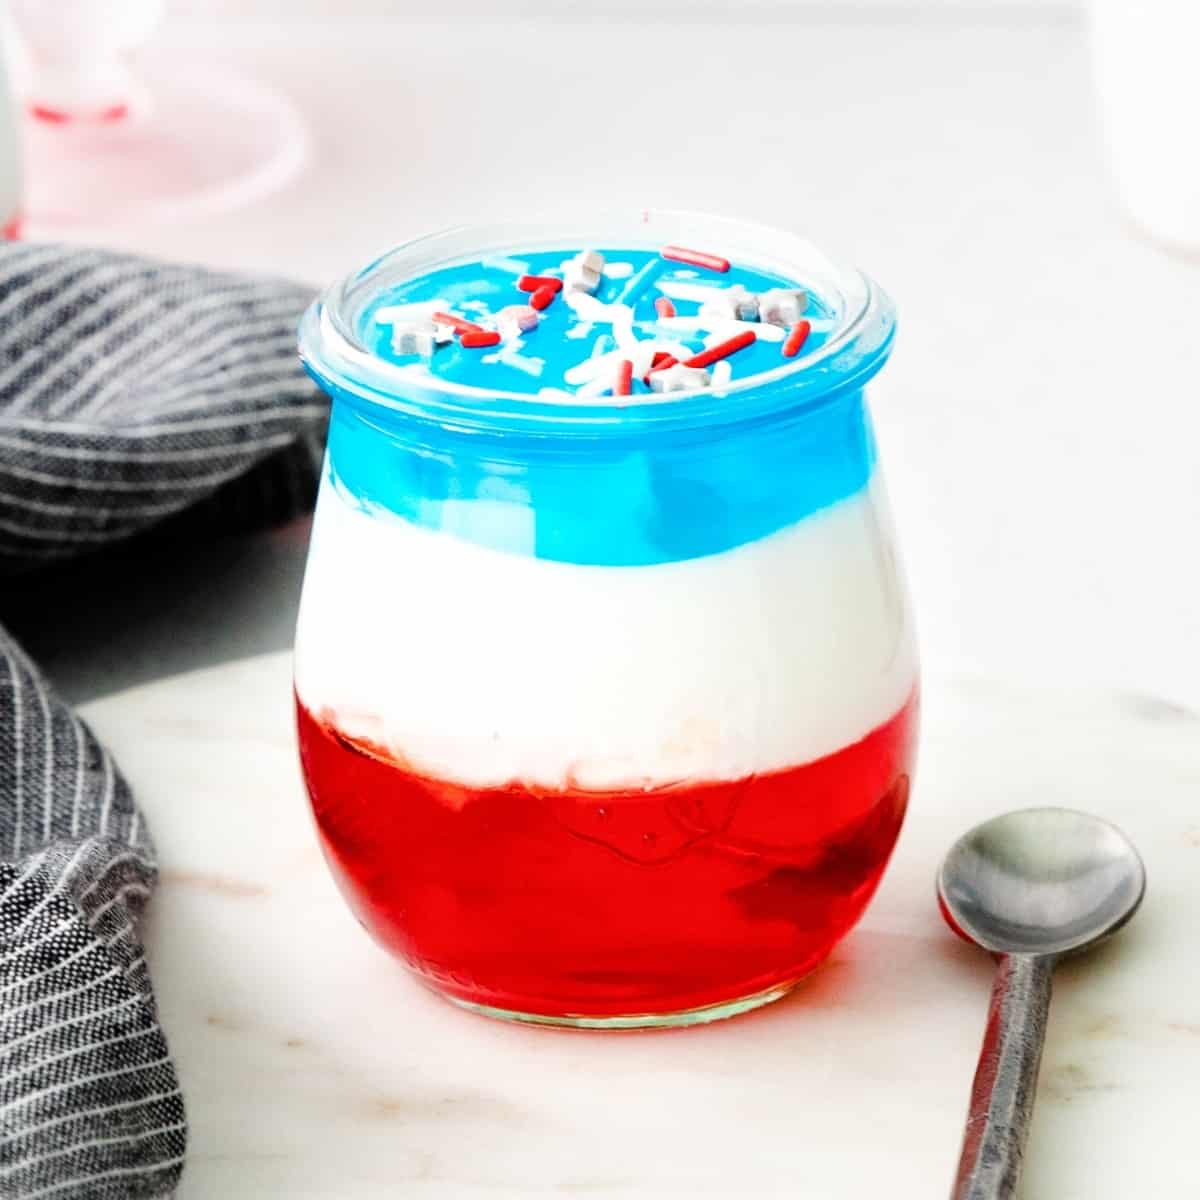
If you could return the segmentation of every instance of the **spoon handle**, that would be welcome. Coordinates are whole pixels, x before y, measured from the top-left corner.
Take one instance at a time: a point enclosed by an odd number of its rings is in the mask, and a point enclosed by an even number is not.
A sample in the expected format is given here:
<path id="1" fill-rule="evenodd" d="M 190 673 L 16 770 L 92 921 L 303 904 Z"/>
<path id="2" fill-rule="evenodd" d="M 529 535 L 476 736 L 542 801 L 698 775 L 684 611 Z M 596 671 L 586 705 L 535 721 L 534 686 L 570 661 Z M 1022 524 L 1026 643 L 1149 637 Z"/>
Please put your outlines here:
<path id="1" fill-rule="evenodd" d="M 1049 1008 L 1055 960 L 1053 956 L 1000 955 L 991 998 L 987 1027 L 973 1084 L 968 1120 L 952 1200 L 1008 1200 L 1015 1195 L 1031 1118 Z"/>

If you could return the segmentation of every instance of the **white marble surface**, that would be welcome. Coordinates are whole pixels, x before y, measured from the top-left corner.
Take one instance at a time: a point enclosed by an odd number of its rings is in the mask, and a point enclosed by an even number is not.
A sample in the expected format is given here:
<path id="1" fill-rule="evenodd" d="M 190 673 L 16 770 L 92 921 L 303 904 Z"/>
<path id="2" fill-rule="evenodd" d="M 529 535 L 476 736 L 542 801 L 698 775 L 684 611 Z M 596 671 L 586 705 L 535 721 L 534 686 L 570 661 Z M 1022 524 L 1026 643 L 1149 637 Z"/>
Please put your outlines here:
<path id="1" fill-rule="evenodd" d="M 1195 1080 L 1200 1077 L 1200 963 L 1194 945 L 1200 898 L 1200 718 L 1131 694 L 1028 689 L 978 680 L 929 679 L 922 755 L 913 807 L 894 862 L 863 924 L 793 996 L 759 1013 L 702 1029 L 664 1034 L 570 1034 L 508 1027 L 463 1013 L 429 994 L 371 943 L 342 905 L 317 851 L 295 760 L 286 652 L 153 683 L 89 705 L 84 712 L 121 758 L 146 808 L 164 863 L 147 942 L 162 1011 L 187 1094 L 193 1134 L 182 1200 L 230 1200 L 575 1196 L 620 1198 L 810 1196 L 827 1200 L 944 1195 L 949 1187 L 987 1003 L 990 963 L 943 928 L 932 895 L 933 868 L 950 839 L 971 823 L 1009 807 L 1058 802 L 1085 806 L 1122 824 L 1143 850 L 1151 878 L 1147 903 L 1133 924 L 1108 946 L 1060 971 L 1023 1194 L 1033 1200 L 1114 1200 L 1190 1195 L 1194 1185 Z"/>
<path id="2" fill-rule="evenodd" d="M 5 586 L 0 613 L 70 696 L 96 699 L 87 710 L 135 783 L 161 845 L 168 874 L 152 915 L 151 948 L 162 1007 L 191 1103 L 192 1157 L 181 1198 L 680 1196 L 930 1197 L 947 1190 L 986 1003 L 988 964 L 944 935 L 931 898 L 933 867 L 948 841 L 972 821 L 1021 803 L 1065 802 L 1118 818 L 1144 849 L 1152 886 L 1146 910 L 1117 944 L 1064 972 L 1054 1013 L 1025 1195 L 1033 1200 L 1189 1195 L 1200 1057 L 1200 963 L 1192 927 L 1200 908 L 1200 722 L 1200 571 L 1196 561 L 1200 271 L 1130 239 L 1109 194 L 1094 130 L 1082 32 L 1060 6 L 770 10 L 736 23 L 646 3 L 640 21 L 502 19 L 503 7 L 461 23 L 205 20 L 168 24 L 160 52 L 208 57 L 255 72 L 292 94 L 312 124 L 317 155 L 309 174 L 267 203 L 200 224 L 92 231 L 114 245 L 321 281 L 407 234 L 485 213 L 605 196 L 614 203 L 701 206 L 800 228 L 866 266 L 896 295 L 903 329 L 874 403 L 928 665 L 927 727 L 911 822 L 867 922 L 797 997 L 751 1018 L 686 1034 L 605 1038 L 515 1031 L 468 1018 L 423 993 L 367 942 L 339 903 L 318 859 L 294 765 L 284 658 L 236 659 L 289 645 L 305 526 L 201 549 L 176 549 Z M 523 120 L 521 77 L 545 78 L 554 95 Z M 217 833 L 218 812 L 246 836 Z"/>

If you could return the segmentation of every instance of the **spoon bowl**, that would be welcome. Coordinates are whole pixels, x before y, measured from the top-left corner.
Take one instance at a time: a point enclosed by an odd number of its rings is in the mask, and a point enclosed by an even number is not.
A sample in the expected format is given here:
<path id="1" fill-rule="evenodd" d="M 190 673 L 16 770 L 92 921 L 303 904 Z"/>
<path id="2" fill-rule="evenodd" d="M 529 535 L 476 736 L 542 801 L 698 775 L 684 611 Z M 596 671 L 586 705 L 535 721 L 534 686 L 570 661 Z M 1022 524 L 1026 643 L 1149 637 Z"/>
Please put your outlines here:
<path id="1" fill-rule="evenodd" d="M 1059 956 L 1082 950 L 1111 935 L 1131 918 L 1145 894 L 1145 869 L 1135 848 L 1120 830 L 1095 816 L 1063 808 L 1039 808 L 1007 813 L 972 829 L 951 848 L 938 875 L 938 895 L 945 916 L 956 932 L 993 953 Z"/>

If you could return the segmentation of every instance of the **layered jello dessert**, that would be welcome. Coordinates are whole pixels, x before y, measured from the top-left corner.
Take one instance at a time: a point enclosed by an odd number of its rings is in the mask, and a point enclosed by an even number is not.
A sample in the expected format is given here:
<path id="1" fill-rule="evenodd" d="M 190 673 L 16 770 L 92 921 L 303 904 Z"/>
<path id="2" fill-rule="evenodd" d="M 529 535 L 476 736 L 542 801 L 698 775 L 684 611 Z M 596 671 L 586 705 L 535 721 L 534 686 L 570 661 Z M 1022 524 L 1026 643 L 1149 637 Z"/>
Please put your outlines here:
<path id="1" fill-rule="evenodd" d="M 314 524 L 296 643 L 295 684 L 302 764 L 326 858 L 361 924 L 435 989 L 478 1011 L 539 1022 L 613 1027 L 694 1022 L 734 1013 L 782 994 L 815 967 L 862 914 L 893 850 L 909 800 L 917 705 L 915 641 L 862 389 L 888 356 L 895 324 L 890 304 L 873 284 L 792 235 L 680 214 L 635 213 L 629 218 L 456 230 L 404 245 L 333 287 L 306 315 L 301 337 L 305 363 L 334 399 L 325 471 Z"/>

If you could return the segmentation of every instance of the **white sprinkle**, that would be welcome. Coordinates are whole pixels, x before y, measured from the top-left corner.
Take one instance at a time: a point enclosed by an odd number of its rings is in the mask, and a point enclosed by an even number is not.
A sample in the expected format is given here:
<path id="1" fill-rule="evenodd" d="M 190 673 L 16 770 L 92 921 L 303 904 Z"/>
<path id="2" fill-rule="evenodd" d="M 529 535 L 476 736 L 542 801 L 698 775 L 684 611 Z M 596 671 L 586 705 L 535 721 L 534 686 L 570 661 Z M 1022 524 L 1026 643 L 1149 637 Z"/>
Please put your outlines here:
<path id="1" fill-rule="evenodd" d="M 598 289 L 601 277 L 599 272 L 589 271 L 580 267 L 572 267 L 565 272 L 564 279 L 564 289 L 566 293 L 577 293 L 594 294 Z"/>
<path id="2" fill-rule="evenodd" d="M 612 333 L 619 347 L 627 353 L 634 351 L 639 344 L 639 340 L 633 330 L 633 310 L 630 306 L 622 304 L 615 304 L 611 306 L 613 310 L 612 325 Z"/>
<path id="3" fill-rule="evenodd" d="M 397 355 L 419 355 L 424 358 L 432 358 L 440 339 L 437 332 L 439 327 L 429 321 L 411 321 L 403 324 L 398 322 L 393 325 L 392 348 Z"/>
<path id="4" fill-rule="evenodd" d="M 564 382 L 573 385 L 586 383 L 614 369 L 621 359 L 625 358 L 624 352 L 618 349 L 585 360 L 564 372 Z"/>
<path id="5" fill-rule="evenodd" d="M 569 292 L 564 295 L 564 301 L 575 313 L 580 320 L 586 322 L 606 324 L 619 320 L 625 320 L 628 313 L 631 318 L 633 312 L 627 304 L 608 304 L 582 292 Z"/>
<path id="6" fill-rule="evenodd" d="M 660 327 L 669 331 L 689 331 L 706 330 L 712 328 L 715 323 L 711 318 L 697 316 L 677 316 L 670 317 L 660 317 L 657 323 Z"/>
<path id="7" fill-rule="evenodd" d="M 565 333 L 565 337 L 569 339 L 583 339 L 591 335 L 593 327 L 592 323 L 579 321 L 569 326 Z"/>
<path id="8" fill-rule="evenodd" d="M 498 361 L 500 356 L 509 351 L 520 350 L 525 344 L 524 339 L 519 336 L 503 344 L 490 354 L 484 356 L 481 361 Z"/>
<path id="9" fill-rule="evenodd" d="M 759 295 L 760 316 L 763 321 L 785 327 L 789 327 L 800 319 L 808 304 L 807 294 L 801 289 L 770 289 Z"/>
<path id="10" fill-rule="evenodd" d="M 481 266 L 495 269 L 518 276 L 529 273 L 529 264 L 520 260 L 504 256 L 497 256 L 481 259 Z"/>
<path id="11" fill-rule="evenodd" d="M 723 359 L 714 364 L 711 375 L 711 386 L 716 394 L 724 394 L 723 390 L 732 380 L 732 363 L 727 359 Z"/>
<path id="12" fill-rule="evenodd" d="M 537 357 L 523 355 L 515 352 L 507 351 L 498 357 L 501 363 L 535 378 L 541 376 L 545 367 L 545 360 Z"/>
<path id="13" fill-rule="evenodd" d="M 573 292 L 583 292 L 591 294 L 597 290 L 605 263 L 604 257 L 596 251 L 583 250 L 573 258 L 565 261 L 561 264 L 564 278 L 564 290 L 569 294 Z"/>
<path id="14" fill-rule="evenodd" d="M 701 307 L 700 315 L 713 315 L 728 319 L 756 322 L 759 316 L 759 300 L 740 283 L 732 286 L 715 290 L 713 295 L 704 301 Z"/>
<path id="15" fill-rule="evenodd" d="M 506 341 L 519 338 L 521 334 L 536 329 L 539 323 L 538 312 L 528 305 L 510 305 L 500 310 L 496 315 L 497 328 Z"/>
<path id="16" fill-rule="evenodd" d="M 486 302 L 479 300 L 467 300 L 459 303 L 458 307 L 465 311 L 486 314 L 489 312 L 489 307 Z"/>
<path id="17" fill-rule="evenodd" d="M 378 309 L 374 314 L 374 320 L 380 323 L 389 324 L 412 322 L 430 317 L 434 312 L 446 310 L 449 306 L 443 298 L 430 301 L 409 304 L 388 306 Z"/>
<path id="18" fill-rule="evenodd" d="M 747 329 L 753 330 L 758 340 L 766 342 L 781 342 L 786 339 L 787 331 L 778 326 L 756 322 L 738 321 L 729 321 L 724 327 L 725 336 L 733 336 Z"/>
<path id="19" fill-rule="evenodd" d="M 615 381 L 615 371 L 606 371 L 605 373 L 591 380 L 576 390 L 575 396 L 582 398 L 592 398 L 597 397 L 612 389 Z"/>
<path id="20" fill-rule="evenodd" d="M 590 296 L 580 292 L 566 292 L 563 298 L 564 302 L 568 305 L 580 320 L 592 321 L 598 318 L 608 321 L 612 319 L 608 314 L 608 305 Z"/>
<path id="21" fill-rule="evenodd" d="M 720 287 L 709 285 L 682 283 L 670 280 L 660 280 L 656 285 L 659 291 L 673 299 L 701 302 L 705 302 L 720 294 L 724 289 Z"/>
<path id="22" fill-rule="evenodd" d="M 707 387 L 710 381 L 710 372 L 704 368 L 690 368 L 678 363 L 668 368 L 657 371 L 650 375 L 650 386 L 655 392 L 666 393 L 697 390 Z"/>
<path id="23" fill-rule="evenodd" d="M 628 262 L 618 262 L 607 263 L 602 269 L 602 273 L 606 278 L 616 280 L 628 278 L 633 274 L 633 264 Z"/>
<path id="24" fill-rule="evenodd" d="M 632 366 L 632 378 L 637 379 L 643 379 L 650 370 L 654 357 L 659 351 L 657 343 L 653 341 L 644 341 L 631 348 L 626 355 Z"/>
<path id="25" fill-rule="evenodd" d="M 593 345 L 591 353 L 591 357 L 596 357 L 613 349 L 614 340 L 610 334 L 605 333 L 600 335 L 596 340 Z"/>
<path id="26" fill-rule="evenodd" d="M 545 368 L 545 359 L 524 355 L 519 352 L 525 344 L 522 338 L 518 337 L 501 346 L 497 351 L 484 355 L 481 359 L 482 363 L 506 365 L 534 377 L 539 377 Z"/>
<path id="27" fill-rule="evenodd" d="M 695 316 L 659 318 L 658 325 L 668 331 L 686 332 L 703 330 L 722 334 L 722 338 L 730 337 L 748 329 L 755 332 L 759 340 L 770 342 L 782 342 L 788 333 L 779 326 L 730 319 L 710 314 L 699 314 Z"/>

